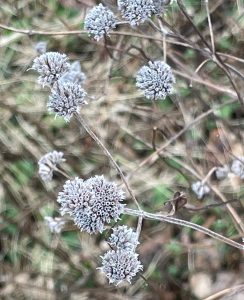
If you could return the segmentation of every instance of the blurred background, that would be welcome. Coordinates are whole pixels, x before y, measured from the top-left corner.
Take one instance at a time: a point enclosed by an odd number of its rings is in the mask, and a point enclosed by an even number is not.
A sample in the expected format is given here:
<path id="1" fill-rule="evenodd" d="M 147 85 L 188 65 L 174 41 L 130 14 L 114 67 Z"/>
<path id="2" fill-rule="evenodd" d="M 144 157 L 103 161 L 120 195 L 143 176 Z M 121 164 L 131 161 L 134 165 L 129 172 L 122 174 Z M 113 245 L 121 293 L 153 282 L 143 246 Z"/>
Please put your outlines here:
<path id="1" fill-rule="evenodd" d="M 134 279 L 132 285 L 113 286 L 108 284 L 107 279 L 96 269 L 101 263 L 100 255 L 110 248 L 105 241 L 111 231 L 106 231 L 101 235 L 91 235 L 78 231 L 71 221 L 67 221 L 61 233 L 53 234 L 45 222 L 45 217 L 59 217 L 57 195 L 66 180 L 61 174 L 55 173 L 52 182 L 46 184 L 38 177 L 38 160 L 48 152 L 55 150 L 64 152 L 66 162 L 61 166 L 72 177 L 78 176 L 85 179 L 95 175 L 104 175 L 122 185 L 121 180 L 107 158 L 75 120 L 68 123 L 47 112 L 46 104 L 50 91 L 37 84 L 37 74 L 29 69 L 37 54 L 36 43 L 45 42 L 48 50 L 66 53 L 72 62 L 78 60 L 87 78 L 84 86 L 88 94 L 88 105 L 82 107 L 81 113 L 111 152 L 127 177 L 140 204 L 146 211 L 168 213 L 171 209 L 170 204 L 164 205 L 177 192 L 183 192 L 188 203 L 176 211 L 175 216 L 203 226 L 241 243 L 244 234 L 237 221 L 244 222 L 244 191 L 243 180 L 231 172 L 224 180 L 218 180 L 214 172 L 209 178 L 212 191 L 201 200 L 191 189 L 192 183 L 204 178 L 215 167 L 231 164 L 236 157 L 244 155 L 243 146 L 244 108 L 225 72 L 213 60 L 206 57 L 206 47 L 175 1 L 165 6 L 164 19 L 179 35 L 164 38 L 149 22 L 135 29 L 123 24 L 115 30 L 122 33 L 113 35 L 105 41 L 96 42 L 85 33 L 65 35 L 61 34 L 47 35 L 51 32 L 83 30 L 84 20 L 87 10 L 101 1 L 83 0 L 28 0 L 8 1 L 0 0 L 0 228 L 0 299 L 69 299 L 73 300 L 100 299 L 172 300 L 177 299 L 244 299 L 244 267 L 243 252 L 190 229 L 155 221 L 144 220 L 138 251 L 145 270 Z M 244 5 L 242 0 L 217 0 L 208 2 L 216 49 L 229 72 L 238 92 L 243 100 L 244 56 Z M 153 103 L 145 98 L 135 85 L 135 73 L 149 60 L 163 60 L 164 54 L 176 77 L 175 93 L 164 100 Z M 211 45 L 205 1 L 189 0 L 183 2 L 191 19 L 206 41 Z M 136 228 L 137 221 L 135 217 L 124 216 L 119 223 Z M 147 159 L 154 151 L 153 146 L 159 147 L 168 144 L 159 157 Z M 116 1 L 102 1 L 117 14 Z M 235 218 L 223 202 L 233 201 L 229 204 L 236 214 Z M 126 203 L 129 208 L 135 206 L 127 193 Z M 182 134 L 174 138 L 182 130 Z"/>

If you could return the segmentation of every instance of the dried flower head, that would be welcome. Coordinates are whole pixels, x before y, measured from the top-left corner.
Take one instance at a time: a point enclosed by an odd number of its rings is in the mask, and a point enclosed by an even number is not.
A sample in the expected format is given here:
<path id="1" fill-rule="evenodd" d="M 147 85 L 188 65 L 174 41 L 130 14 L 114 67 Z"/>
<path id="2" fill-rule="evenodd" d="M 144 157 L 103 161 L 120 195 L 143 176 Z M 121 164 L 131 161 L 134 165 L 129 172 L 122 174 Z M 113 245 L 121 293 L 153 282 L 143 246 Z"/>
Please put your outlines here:
<path id="1" fill-rule="evenodd" d="M 95 37 L 93 38 L 98 41 L 99 40 L 105 35 L 109 35 L 109 33 L 112 29 L 116 27 L 116 19 L 113 12 L 101 4 L 99 4 L 91 9 L 85 18 L 84 27 L 88 32 L 90 36 L 91 35 Z"/>
<path id="2" fill-rule="evenodd" d="M 79 61 L 76 61 L 72 63 L 69 71 L 64 74 L 60 79 L 60 80 L 64 82 L 68 81 L 74 83 L 82 85 L 86 78 L 86 76 L 81 70 L 81 69 Z"/>
<path id="3" fill-rule="evenodd" d="M 150 61 L 148 66 L 143 66 L 138 72 L 136 78 L 136 86 L 143 91 L 146 98 L 151 99 L 165 99 L 167 95 L 171 94 L 173 91 L 173 85 L 175 82 L 175 78 L 173 74 L 170 66 L 165 63 L 161 61 L 157 61 L 153 62 Z"/>
<path id="4" fill-rule="evenodd" d="M 164 6 L 170 3 L 169 2 L 168 0 L 153 0 L 154 8 L 154 14 L 158 15 L 162 14 L 164 10 Z"/>
<path id="5" fill-rule="evenodd" d="M 139 244 L 138 239 L 137 233 L 132 230 L 134 229 L 128 227 L 124 225 L 123 226 L 119 226 L 115 228 L 113 228 L 113 232 L 109 238 L 108 242 L 111 246 L 116 248 L 118 251 L 118 249 L 130 251 L 134 251 L 138 244 Z"/>
<path id="6" fill-rule="evenodd" d="M 80 85 L 67 81 L 68 82 L 59 81 L 54 86 L 49 97 L 49 100 L 47 104 L 48 111 L 53 112 L 58 116 L 64 117 L 65 121 L 69 121 L 75 112 L 78 112 L 80 106 L 86 104 L 86 102 L 84 99 L 86 95 L 86 93 L 83 88 L 82 89 Z"/>
<path id="7" fill-rule="evenodd" d="M 55 217 L 56 218 L 49 217 L 47 216 L 43 219 L 45 219 L 45 222 L 49 228 L 52 233 L 60 233 L 62 230 L 65 224 L 65 223 L 64 219 Z"/>
<path id="8" fill-rule="evenodd" d="M 124 209 L 124 205 L 120 203 L 124 198 L 124 192 L 118 188 L 116 184 L 105 180 L 103 176 L 96 176 L 84 181 L 78 177 L 73 180 L 67 180 L 63 188 L 63 191 L 59 193 L 57 201 L 61 204 L 60 210 L 62 215 L 66 213 L 73 217 L 75 223 L 82 231 L 86 231 L 91 234 L 101 232 L 104 230 L 104 225 L 111 222 L 113 220 L 117 221 Z"/>
<path id="9" fill-rule="evenodd" d="M 44 54 L 46 52 L 47 46 L 47 42 L 43 41 L 41 41 L 37 43 L 36 42 L 35 49 L 38 54 Z"/>
<path id="10" fill-rule="evenodd" d="M 218 179 L 220 180 L 226 178 L 228 175 L 230 171 L 229 167 L 226 165 L 220 167 L 219 168 L 218 166 L 215 172 L 215 174 L 217 178 Z"/>
<path id="11" fill-rule="evenodd" d="M 66 160 L 63 157 L 63 152 L 52 151 L 44 155 L 38 162 L 39 170 L 38 172 L 43 181 L 51 181 L 53 176 L 53 172 L 57 166 L 57 165 Z"/>
<path id="12" fill-rule="evenodd" d="M 115 251 L 113 250 L 109 250 L 111 251 L 106 252 L 104 256 L 102 258 L 102 267 L 98 268 L 99 269 L 104 273 L 109 280 L 109 283 L 113 283 L 116 285 L 123 281 L 127 281 L 131 284 L 131 279 L 141 270 L 143 270 L 143 267 L 138 259 L 138 254 L 132 251 L 123 250 L 119 250 Z"/>
<path id="13" fill-rule="evenodd" d="M 141 23 L 143 23 L 147 20 L 154 14 L 158 14 L 162 12 L 162 1 L 158 0 L 118 0 L 118 8 L 121 12 L 123 18 L 131 24 L 131 26 L 136 26 L 140 24 Z"/>
<path id="14" fill-rule="evenodd" d="M 197 196 L 198 199 L 202 199 L 204 195 L 208 194 L 210 191 L 209 187 L 201 181 L 196 181 L 198 182 L 193 183 L 191 187 L 193 191 Z"/>
<path id="15" fill-rule="evenodd" d="M 61 54 L 57 52 L 47 52 L 34 59 L 32 69 L 33 69 L 39 73 L 40 75 L 37 82 L 43 86 L 53 86 L 54 83 L 58 81 L 61 76 L 69 70 L 70 66 L 69 61 L 68 63 L 68 58 L 65 54 Z"/>
<path id="16" fill-rule="evenodd" d="M 242 179 L 244 179 L 244 156 L 239 156 L 237 159 L 233 160 L 231 167 L 231 171 L 236 175 L 240 177 Z"/>

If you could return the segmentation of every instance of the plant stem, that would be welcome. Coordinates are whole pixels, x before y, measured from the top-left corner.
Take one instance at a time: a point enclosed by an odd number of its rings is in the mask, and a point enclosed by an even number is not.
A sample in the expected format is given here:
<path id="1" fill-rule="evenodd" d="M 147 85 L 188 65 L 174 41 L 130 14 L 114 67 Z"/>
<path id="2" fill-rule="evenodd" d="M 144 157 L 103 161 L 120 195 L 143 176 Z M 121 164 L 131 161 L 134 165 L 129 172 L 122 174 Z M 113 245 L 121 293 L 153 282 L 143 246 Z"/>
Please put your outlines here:
<path id="1" fill-rule="evenodd" d="M 79 114 L 75 114 L 76 118 L 78 121 L 83 127 L 87 132 L 94 140 L 97 144 L 103 151 L 105 154 L 109 159 L 110 160 L 117 171 L 125 185 L 128 191 L 139 210 L 140 212 L 141 210 L 141 209 L 137 200 L 123 173 L 121 169 L 112 156 L 109 151 L 106 147 L 92 130 L 88 124 L 86 122 Z"/>
<path id="2" fill-rule="evenodd" d="M 198 231 L 203 233 L 215 239 L 230 245 L 238 249 L 244 250 L 244 245 L 243 245 L 232 240 L 206 228 L 188 221 L 183 220 L 171 217 L 165 216 L 161 214 L 155 214 L 143 211 L 134 210 L 126 207 L 124 213 L 129 215 L 136 216 L 140 216 L 147 219 L 153 220 L 157 220 L 186 227 L 191 228 Z"/>

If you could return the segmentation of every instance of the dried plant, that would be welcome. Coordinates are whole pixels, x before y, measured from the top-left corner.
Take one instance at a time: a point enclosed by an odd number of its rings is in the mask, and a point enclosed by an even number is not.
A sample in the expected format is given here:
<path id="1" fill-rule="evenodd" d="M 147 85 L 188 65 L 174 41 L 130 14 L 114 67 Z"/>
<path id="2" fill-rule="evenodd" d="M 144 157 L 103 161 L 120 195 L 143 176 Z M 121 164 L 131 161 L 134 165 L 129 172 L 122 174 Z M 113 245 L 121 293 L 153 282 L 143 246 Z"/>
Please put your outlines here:
<path id="1" fill-rule="evenodd" d="M 52 87 L 60 78 L 63 75 L 70 69 L 70 65 L 68 61 L 68 56 L 67 58 L 66 54 L 61 54 L 57 52 L 47 52 L 34 59 L 32 67 L 32 69 L 38 72 L 39 74 L 38 83 L 42 85 L 43 86 L 47 86 L 45 85 Z"/>
<path id="2" fill-rule="evenodd" d="M 141 274 L 148 262 L 141 257 L 142 252 L 138 245 L 142 245 L 144 241 L 142 222 L 146 220 L 147 231 L 151 221 L 163 222 L 196 230 L 218 241 L 243 251 L 244 245 L 237 241 L 243 239 L 244 225 L 241 214 L 232 202 L 240 200 L 243 193 L 239 183 L 244 179 L 244 155 L 239 149 L 244 135 L 235 123 L 225 119 L 227 114 L 234 114 L 233 103 L 241 107 L 244 103 L 237 79 L 243 79 L 244 75 L 235 65 L 243 63 L 243 59 L 222 51 L 218 40 L 225 44 L 215 33 L 221 21 L 213 27 L 212 19 L 215 11 L 224 0 L 210 6 L 209 1 L 203 1 L 201 8 L 205 13 L 195 17 L 184 1 L 152 0 L 120 0 L 82 9 L 82 14 L 77 15 L 71 24 L 58 15 L 65 29 L 57 31 L 22 29 L 0 24 L 1 29 L 12 31 L 17 34 L 0 40 L 1 45 L 15 39 L 24 34 L 31 38 L 36 35 L 58 37 L 49 45 L 68 53 L 47 52 L 47 42 L 42 41 L 35 44 L 36 57 L 31 68 L 38 73 L 37 82 L 43 87 L 49 87 L 42 94 L 48 93 L 46 106 L 48 111 L 65 120 L 56 123 L 41 107 L 35 106 L 38 120 L 33 113 L 29 127 L 25 117 L 28 113 L 18 105 L 23 99 L 16 94 L 16 102 L 7 101 L 3 108 L 14 110 L 14 119 L 7 113 L 3 115 L 10 136 L 0 138 L 4 150 L 2 155 L 7 157 L 5 147 L 13 140 L 21 144 L 13 150 L 13 158 L 18 161 L 22 148 L 36 159 L 42 155 L 44 149 L 55 146 L 70 155 L 70 161 L 59 169 L 60 164 L 65 161 L 63 152 L 53 151 L 46 154 L 38 161 L 38 173 L 43 182 L 52 181 L 54 172 L 58 172 L 66 178 L 61 191 L 58 179 L 47 185 L 35 178 L 34 187 L 46 188 L 44 195 L 48 200 L 57 198 L 61 217 L 47 217 L 56 214 L 56 203 L 42 208 L 45 224 L 53 234 L 50 245 L 31 230 L 23 230 L 25 224 L 18 226 L 22 216 L 15 216 L 11 220 L 12 207 L 6 206 L 6 221 L 31 238 L 70 267 L 71 273 L 61 264 L 61 271 L 76 279 L 81 272 L 85 283 L 89 282 L 97 263 L 95 258 L 102 249 L 83 255 L 84 242 L 76 257 L 68 252 L 77 246 L 69 244 L 70 235 L 66 234 L 71 229 L 83 243 L 83 232 L 96 235 L 96 247 L 105 248 L 99 269 L 107 278 L 110 283 L 116 285 L 132 283 L 137 278 L 147 280 L 150 276 L 150 268 Z M 220 234 L 214 225 L 209 229 L 194 222 L 190 215 L 216 206 L 224 206 L 230 220 L 227 227 L 233 221 L 233 232 L 229 234 L 227 230 Z M 33 211 L 29 212 L 29 203 L 23 203 L 33 189 L 16 190 L 26 181 L 24 177 L 11 183 L 11 174 L 17 174 L 22 165 L 7 166 L 8 172 L 2 176 L 7 187 L 14 186 L 11 196 L 27 216 L 27 222 L 36 216 Z M 183 253 L 192 251 L 196 248 L 207 247 L 201 239 L 187 233 L 177 244 Z M 67 287 L 60 284 L 62 297 L 70 298 L 68 292 L 81 287 L 83 282 L 68 280 Z M 173 208 L 168 213 L 163 210 L 163 200 Z M 238 31 L 239 17 L 232 20 L 234 31 Z M 12 252 L 7 258 L 10 262 L 20 254 Z M 74 29 L 77 24 L 81 24 L 81 16 L 84 17 L 84 28 Z M 102 150 L 104 156 L 94 150 L 94 143 Z M 35 137 L 35 132 L 41 132 L 47 139 Z M 208 30 L 200 31 L 199 24 L 207 25 Z M 151 189 L 160 190 L 160 196 L 154 196 Z M 134 220 L 138 221 L 135 229 L 124 224 L 133 224 Z M 6 75 L 2 86 L 11 84 Z M 21 127 L 21 136 L 15 133 L 17 125 Z M 131 296 L 137 288 L 137 284 L 129 290 Z M 62 232 L 63 227 L 70 221 L 72 225 Z M 204 123 L 209 116 L 211 123 L 209 127 Z M 61 282 L 63 275 L 53 272 Z M 161 263 L 162 257 L 155 256 L 155 261 Z M 12 82 L 20 82 L 18 73 Z M 63 236 L 66 243 L 63 248 L 60 243 Z M 111 234 L 107 239 L 105 230 L 111 230 Z M 228 200 L 231 193 L 238 199 Z M 174 195 L 173 199 L 166 199 L 169 193 Z M 84 8 L 94 1 L 85 1 Z M 173 18 L 175 11 L 180 18 Z M 238 0 L 236 7 L 241 11 Z M 67 6 L 78 5 L 70 2 Z M 222 80 L 216 81 L 217 74 Z M 228 239 L 224 234 L 233 235 Z M 107 244 L 100 243 L 105 238 Z M 232 141 L 230 147 L 226 140 Z M 237 176 L 228 176 L 231 172 Z M 205 89 L 199 90 L 201 84 Z"/>

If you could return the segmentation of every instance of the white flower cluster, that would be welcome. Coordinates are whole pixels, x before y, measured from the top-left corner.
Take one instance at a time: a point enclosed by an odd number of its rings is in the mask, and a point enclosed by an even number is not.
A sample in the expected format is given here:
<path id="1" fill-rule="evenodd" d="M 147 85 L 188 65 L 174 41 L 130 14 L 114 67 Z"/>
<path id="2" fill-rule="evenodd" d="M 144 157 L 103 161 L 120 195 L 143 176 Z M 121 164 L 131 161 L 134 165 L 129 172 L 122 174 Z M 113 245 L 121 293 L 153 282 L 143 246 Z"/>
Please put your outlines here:
<path id="1" fill-rule="evenodd" d="M 102 255 L 102 267 L 98 268 L 105 274 L 109 281 L 109 283 L 112 283 L 116 285 L 124 281 L 131 283 L 131 279 L 141 270 L 143 270 L 143 266 L 138 259 L 138 254 L 134 251 L 139 243 L 137 234 L 130 228 L 126 226 L 120 226 L 113 229 L 113 232 L 109 239 L 109 244 L 115 249 L 107 251 L 103 257 Z"/>
<path id="2" fill-rule="evenodd" d="M 217 168 L 215 172 L 216 177 L 220 180 L 225 178 L 229 175 L 227 174 L 231 173 L 231 172 L 237 176 L 241 179 L 244 179 L 244 156 L 237 156 L 232 162 L 230 165 L 231 166 L 226 165 Z"/>
<path id="3" fill-rule="evenodd" d="M 75 224 L 79 227 L 81 231 L 85 231 L 91 234 L 94 233 L 103 232 L 105 228 L 105 224 L 109 223 L 113 220 L 118 222 L 120 214 L 124 211 L 124 204 L 120 204 L 124 199 L 124 193 L 115 183 L 107 181 L 103 176 L 96 176 L 84 181 L 84 180 L 77 177 L 73 180 L 67 180 L 63 187 L 63 191 L 59 193 L 57 201 L 61 205 L 60 209 L 61 215 L 68 214 L 73 218 Z"/>
<path id="4" fill-rule="evenodd" d="M 87 94 L 81 86 L 86 78 L 85 74 L 81 70 L 80 63 L 77 61 L 71 64 L 68 62 L 68 58 L 65 54 L 61 54 L 57 52 L 47 52 L 34 59 L 32 68 L 39 73 L 38 83 L 42 84 L 42 86 L 48 86 L 51 88 L 51 92 L 47 106 L 48 110 L 55 113 L 57 117 L 58 116 L 64 117 L 65 121 L 69 121 L 75 112 L 78 112 L 80 107 L 86 103 L 85 98 Z"/>
<path id="5" fill-rule="evenodd" d="M 173 85 L 175 82 L 175 78 L 169 65 L 162 61 L 156 61 L 152 62 L 150 61 L 147 66 L 143 66 L 138 72 L 136 78 L 136 86 L 143 91 L 146 98 L 154 100 L 161 99 L 165 99 L 167 95 L 172 94 L 173 90 Z"/>
<path id="6" fill-rule="evenodd" d="M 84 26 L 84 27 L 88 32 L 89 34 L 93 36 L 96 41 L 100 40 L 103 36 L 108 35 L 110 31 L 116 27 L 116 19 L 113 12 L 101 4 L 99 4 L 99 5 L 92 8 L 89 12 L 85 19 Z"/>
<path id="7" fill-rule="evenodd" d="M 196 181 L 198 182 L 194 182 L 191 187 L 193 191 L 197 196 L 198 199 L 202 199 L 204 196 L 210 192 L 210 188 L 204 183 L 201 181 Z"/>
<path id="8" fill-rule="evenodd" d="M 56 233 L 59 234 L 62 230 L 65 224 L 65 222 L 63 218 L 54 217 L 56 218 L 46 216 L 44 219 L 45 219 L 45 222 L 49 228 L 52 233 Z"/>
<path id="9" fill-rule="evenodd" d="M 121 13 L 122 18 L 126 21 L 132 26 L 137 26 L 143 23 L 149 19 L 154 15 L 160 15 L 164 10 L 164 6 L 167 4 L 165 0 L 117 0 L 118 9 Z M 93 7 L 88 13 L 85 19 L 84 28 L 88 31 L 89 35 L 93 36 L 95 40 L 99 41 L 102 38 L 107 35 L 116 27 L 117 23 L 116 17 L 113 12 L 102 4 Z"/>
<path id="10" fill-rule="evenodd" d="M 42 156 L 38 162 L 39 170 L 38 172 L 42 180 L 48 182 L 46 181 L 51 181 L 53 177 L 53 172 L 60 163 L 65 161 L 65 159 L 63 157 L 63 152 L 53 151 L 46 154 L 43 157 Z"/>

